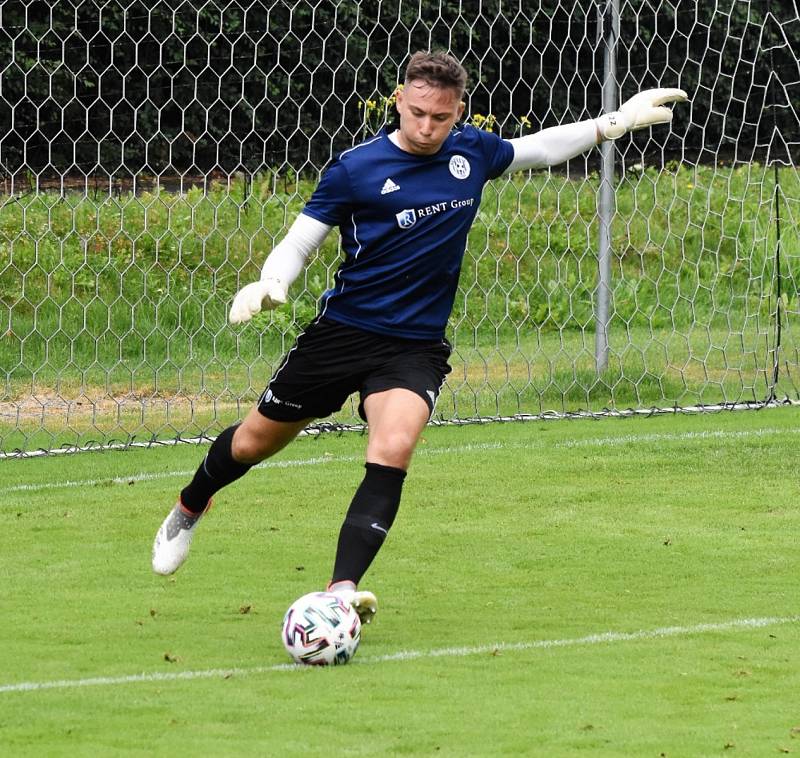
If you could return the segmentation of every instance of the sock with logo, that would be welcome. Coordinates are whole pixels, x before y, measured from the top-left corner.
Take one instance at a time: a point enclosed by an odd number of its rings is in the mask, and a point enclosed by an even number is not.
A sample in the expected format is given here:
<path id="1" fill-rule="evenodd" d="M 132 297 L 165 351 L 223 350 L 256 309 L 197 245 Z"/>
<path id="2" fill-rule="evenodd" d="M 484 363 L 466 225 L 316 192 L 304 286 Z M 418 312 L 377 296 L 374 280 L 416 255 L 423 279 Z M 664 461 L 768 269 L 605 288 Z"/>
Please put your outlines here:
<path id="1" fill-rule="evenodd" d="M 252 466 L 248 464 L 239 463 L 233 459 L 231 447 L 233 436 L 239 424 L 225 429 L 216 439 L 211 446 L 208 453 L 189 484 L 181 491 L 180 501 L 186 510 L 198 514 L 203 512 L 212 496 L 220 489 L 243 476 Z"/>
<path id="2" fill-rule="evenodd" d="M 350 580 L 357 585 L 380 549 L 395 519 L 399 507 L 403 483 L 407 473 L 402 469 L 368 462 L 365 466 L 366 474 L 354 496 L 340 531 L 333 574 L 331 583 Z"/>

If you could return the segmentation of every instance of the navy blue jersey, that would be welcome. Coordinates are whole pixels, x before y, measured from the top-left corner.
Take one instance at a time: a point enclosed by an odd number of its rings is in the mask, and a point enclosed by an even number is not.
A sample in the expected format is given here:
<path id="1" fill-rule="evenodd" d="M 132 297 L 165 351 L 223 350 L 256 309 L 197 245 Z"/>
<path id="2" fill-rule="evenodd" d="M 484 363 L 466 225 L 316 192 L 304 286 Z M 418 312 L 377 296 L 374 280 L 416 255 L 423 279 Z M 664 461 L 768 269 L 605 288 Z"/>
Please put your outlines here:
<path id="1" fill-rule="evenodd" d="M 340 154 L 327 168 L 303 213 L 323 223 L 339 227 L 345 258 L 335 275 L 334 286 L 323 295 L 320 312 L 332 320 L 374 332 L 412 339 L 441 339 L 454 302 L 468 232 L 478 209 L 484 184 L 503 173 L 513 160 L 513 145 L 493 134 L 466 125 L 452 132 L 435 155 L 423 156 L 408 153 L 391 142 L 386 131 Z"/>

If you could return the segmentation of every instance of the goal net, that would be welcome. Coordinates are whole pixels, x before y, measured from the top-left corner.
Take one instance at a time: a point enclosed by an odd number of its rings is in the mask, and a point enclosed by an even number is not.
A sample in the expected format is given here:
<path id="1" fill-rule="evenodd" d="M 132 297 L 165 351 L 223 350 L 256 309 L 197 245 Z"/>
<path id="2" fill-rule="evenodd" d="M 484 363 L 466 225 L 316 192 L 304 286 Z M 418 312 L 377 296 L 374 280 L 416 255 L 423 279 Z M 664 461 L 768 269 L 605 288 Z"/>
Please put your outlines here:
<path id="1" fill-rule="evenodd" d="M 76 0 L 60 3 L 13 0 L 0 4 L 0 453 L 211 436 L 247 412 L 331 281 L 342 254 L 333 234 L 291 289 L 290 304 L 234 329 L 225 318 L 235 291 L 257 277 L 264 258 L 303 207 L 329 158 L 382 127 L 392 112 L 393 92 L 412 51 L 443 48 L 462 60 L 470 75 L 465 121 L 508 138 L 597 115 L 644 88 L 675 85 L 688 91 L 692 102 L 675 108 L 673 126 L 637 132 L 550 170 L 506 176 L 488 185 L 468 244 L 450 329 L 453 368 L 436 408 L 435 419 L 460 421 L 562 414 L 744 406 L 799 399 L 800 157 L 800 16 L 796 2 L 647 0 L 437 0 L 299 0 L 270 2 L 211 0 Z M 345 426 L 357 422 L 353 404 L 328 421 Z"/>

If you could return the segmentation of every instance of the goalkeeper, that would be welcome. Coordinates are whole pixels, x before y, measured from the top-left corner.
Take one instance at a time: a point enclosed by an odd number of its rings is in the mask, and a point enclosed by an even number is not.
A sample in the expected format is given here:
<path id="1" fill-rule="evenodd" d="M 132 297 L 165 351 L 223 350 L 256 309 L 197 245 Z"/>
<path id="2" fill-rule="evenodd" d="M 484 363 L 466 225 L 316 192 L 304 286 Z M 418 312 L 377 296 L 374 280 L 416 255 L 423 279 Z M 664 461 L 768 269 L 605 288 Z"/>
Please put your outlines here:
<path id="1" fill-rule="evenodd" d="M 464 110 L 465 70 L 454 58 L 441 52 L 413 54 L 396 100 L 400 128 L 383 132 L 345 151 L 330 164 L 301 214 L 264 262 L 260 280 L 246 285 L 235 295 L 230 312 L 230 323 L 241 324 L 263 309 L 286 303 L 289 289 L 306 262 L 335 226 L 339 228 L 344 258 L 335 275 L 333 287 L 322 295 L 318 314 L 299 336 L 245 420 L 221 432 L 157 533 L 152 552 L 152 567 L 158 574 L 171 574 L 185 561 L 196 527 L 218 490 L 243 476 L 252 466 L 278 452 L 314 420 L 336 413 L 352 393 L 360 393 L 359 413 L 368 424 L 365 475 L 350 504 L 340 531 L 329 588 L 354 606 L 364 621 L 369 621 L 378 608 L 374 595 L 357 587 L 381 547 L 398 513 L 402 487 L 417 441 L 430 418 L 443 381 L 450 370 L 445 330 L 455 297 L 468 232 L 478 210 L 484 183 L 508 172 L 557 165 L 605 140 L 618 138 L 633 130 L 671 122 L 670 104 L 688 99 L 681 89 L 651 89 L 634 96 L 613 113 L 510 140 L 459 123 Z"/>

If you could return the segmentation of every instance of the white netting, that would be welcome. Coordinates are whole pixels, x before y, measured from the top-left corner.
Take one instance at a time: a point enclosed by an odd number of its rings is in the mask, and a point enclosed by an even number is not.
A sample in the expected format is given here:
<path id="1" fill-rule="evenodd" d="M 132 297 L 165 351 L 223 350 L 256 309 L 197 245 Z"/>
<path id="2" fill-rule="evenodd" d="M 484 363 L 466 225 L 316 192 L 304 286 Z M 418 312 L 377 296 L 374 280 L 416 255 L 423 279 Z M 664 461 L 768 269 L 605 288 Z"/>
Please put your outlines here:
<path id="1" fill-rule="evenodd" d="M 414 49 L 445 48 L 463 60 L 471 76 L 467 111 L 470 122 L 509 137 L 597 115 L 610 102 L 657 84 L 689 90 L 692 105 L 676 107 L 674 125 L 620 139 L 604 157 L 598 149 L 549 172 L 510 176 L 488 186 L 469 244 L 451 327 L 454 367 L 436 411 L 445 419 L 706 404 L 760 403 L 771 398 L 798 398 L 798 355 L 800 179 L 796 167 L 800 146 L 800 20 L 796 3 L 614 0 L 526 3 L 503 0 L 252 2 L 37 2 L 0 3 L 0 451 L 213 434 L 247 410 L 331 280 L 339 259 L 335 239 L 326 244 L 292 290 L 292 304 L 241 329 L 226 325 L 226 309 L 239 285 L 255 277 L 263 258 L 301 208 L 329 157 L 381 126 L 403 67 Z M 599 283 L 604 264 L 609 277 L 607 303 Z M 352 407 L 333 421 L 353 421 Z"/>

